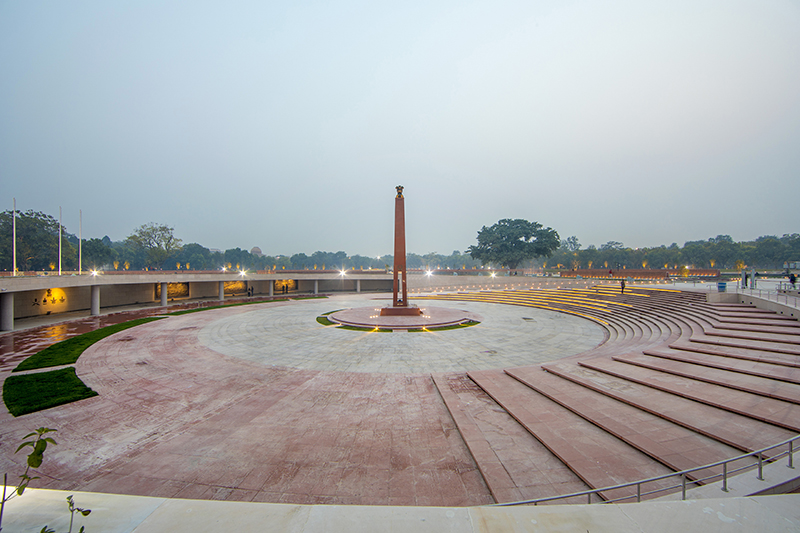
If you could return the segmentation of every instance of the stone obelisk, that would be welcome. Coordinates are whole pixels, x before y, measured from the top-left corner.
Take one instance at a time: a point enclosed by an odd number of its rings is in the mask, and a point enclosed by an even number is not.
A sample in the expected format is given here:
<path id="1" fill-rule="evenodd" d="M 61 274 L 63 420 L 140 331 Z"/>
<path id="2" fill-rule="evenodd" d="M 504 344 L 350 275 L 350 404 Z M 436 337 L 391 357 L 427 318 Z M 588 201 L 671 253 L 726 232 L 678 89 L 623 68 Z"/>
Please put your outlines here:
<path id="1" fill-rule="evenodd" d="M 381 310 L 381 316 L 404 315 L 412 315 L 417 316 L 421 315 L 421 310 L 414 306 L 409 306 L 407 294 L 406 248 L 405 235 L 405 222 L 404 205 L 403 186 L 396 186 L 397 194 L 395 198 L 395 217 L 394 250 L 393 295 L 393 303 L 391 308 L 387 307 Z"/>

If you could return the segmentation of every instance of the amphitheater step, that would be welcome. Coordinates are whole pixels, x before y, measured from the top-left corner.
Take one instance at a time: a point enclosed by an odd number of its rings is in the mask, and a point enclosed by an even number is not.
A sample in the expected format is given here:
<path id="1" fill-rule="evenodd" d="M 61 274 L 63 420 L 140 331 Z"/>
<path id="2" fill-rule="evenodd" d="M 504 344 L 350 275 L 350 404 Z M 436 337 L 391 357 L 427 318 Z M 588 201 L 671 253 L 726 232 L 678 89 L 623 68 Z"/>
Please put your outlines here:
<path id="1" fill-rule="evenodd" d="M 739 455 L 739 450 L 643 410 L 599 393 L 536 367 L 506 369 L 508 374 L 559 404 L 676 471 L 695 468 Z M 719 467 L 697 471 L 692 479 L 702 478 L 723 473 Z M 742 465 L 750 463 L 744 461 Z"/>
<path id="2" fill-rule="evenodd" d="M 728 337 L 701 335 L 694 335 L 689 340 L 693 343 L 698 343 L 719 346 L 758 350 L 784 354 L 795 356 L 800 356 L 800 346 L 784 343 L 774 342 L 761 339 L 744 339 L 732 337 Z"/>
<path id="3" fill-rule="evenodd" d="M 434 374 L 433 379 L 440 393 L 495 500 L 499 503 L 525 500 L 584 491 L 590 488 L 565 465 L 480 388 L 465 374 Z M 585 503 L 586 499 L 582 497 L 558 501 L 557 503 Z"/>
<path id="4" fill-rule="evenodd" d="M 742 331 L 735 331 L 716 328 L 711 328 L 704 331 L 705 336 L 710 336 L 744 340 L 758 342 L 769 342 L 773 344 L 782 344 L 797 345 L 799 340 L 797 335 L 788 335 L 773 333 L 761 333 Z"/>
<path id="5" fill-rule="evenodd" d="M 573 363 L 563 361 L 541 365 L 547 370 L 559 376 L 656 415 L 747 452 L 766 447 L 794 436 L 795 432 L 716 407 L 644 385 L 603 372 Z"/>
<path id="6" fill-rule="evenodd" d="M 793 367 L 800 367 L 800 358 L 794 355 L 749 348 L 726 346 L 721 346 L 717 344 L 707 344 L 699 342 L 690 342 L 676 341 L 668 346 L 674 350 L 685 352 L 692 352 L 698 354 L 704 354 L 732 359 L 736 359 Z"/>
<path id="7" fill-rule="evenodd" d="M 722 316 L 718 316 L 717 319 L 720 323 L 746 325 L 763 325 L 796 328 L 800 328 L 800 323 L 794 318 L 780 315 L 776 315 L 749 317 L 743 317 L 739 316 L 735 317 Z"/>
<path id="8" fill-rule="evenodd" d="M 612 360 L 673 375 L 743 391 L 800 405 L 800 385 L 767 378 L 740 371 L 733 372 L 729 370 L 700 365 L 690 362 L 681 361 L 644 354 L 626 354 L 618 356 L 614 356 Z"/>
<path id="9" fill-rule="evenodd" d="M 800 406 L 780 400 L 761 396 L 687 378 L 602 358 L 596 358 L 592 360 L 580 361 L 579 365 L 620 378 L 719 408 L 795 431 L 800 431 Z"/>
<path id="10" fill-rule="evenodd" d="M 775 325 L 755 324 L 757 325 L 739 323 L 737 324 L 722 322 L 718 322 L 714 329 L 721 330 L 751 333 L 786 336 L 790 339 L 795 336 L 794 342 L 800 342 L 800 328 L 796 326 L 784 325 L 779 326 Z"/>
<path id="11" fill-rule="evenodd" d="M 781 363 L 775 363 L 768 359 L 761 359 L 753 357 L 747 358 L 729 355 L 721 351 L 716 354 L 685 349 L 682 344 L 676 343 L 667 348 L 660 348 L 643 350 L 645 355 L 656 357 L 733 372 L 738 372 L 768 379 L 800 384 L 800 369 L 795 365 L 788 365 Z M 692 344 L 686 343 L 687 348 L 692 348 Z"/>
<path id="12" fill-rule="evenodd" d="M 671 470 L 633 447 L 526 386 L 500 370 L 470 372 L 469 376 L 523 426 L 592 488 L 600 488 L 670 473 Z M 635 497 L 635 487 L 616 489 L 600 494 L 605 499 L 611 499 Z M 655 484 L 660 488 L 671 486 L 670 480 L 661 480 Z"/>

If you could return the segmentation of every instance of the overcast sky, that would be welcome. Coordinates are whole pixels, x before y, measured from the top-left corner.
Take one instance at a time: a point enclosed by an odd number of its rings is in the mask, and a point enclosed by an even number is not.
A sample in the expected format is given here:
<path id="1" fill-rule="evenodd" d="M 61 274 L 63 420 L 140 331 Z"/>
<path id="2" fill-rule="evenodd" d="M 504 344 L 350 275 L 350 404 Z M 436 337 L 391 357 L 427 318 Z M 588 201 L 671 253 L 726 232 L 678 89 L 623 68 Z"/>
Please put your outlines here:
<path id="1" fill-rule="evenodd" d="M 0 1 L 0 209 L 35 209 L 57 216 L 60 205 L 68 231 L 78 234 L 78 209 L 83 210 L 83 236 L 123 239 L 144 222 L 168 223 L 180 239 L 219 249 L 259 246 L 267 254 L 341 250 L 366 255 L 391 254 L 394 186 L 405 185 L 408 251 L 448 253 L 474 245 L 477 231 L 504 218 L 524 218 L 555 228 L 563 239 L 574 234 L 584 246 L 615 240 L 636 248 L 730 234 L 737 241 L 800 231 L 800 3 L 793 1 L 534 2 L 530 1 L 254 2 L 38 2 Z"/>

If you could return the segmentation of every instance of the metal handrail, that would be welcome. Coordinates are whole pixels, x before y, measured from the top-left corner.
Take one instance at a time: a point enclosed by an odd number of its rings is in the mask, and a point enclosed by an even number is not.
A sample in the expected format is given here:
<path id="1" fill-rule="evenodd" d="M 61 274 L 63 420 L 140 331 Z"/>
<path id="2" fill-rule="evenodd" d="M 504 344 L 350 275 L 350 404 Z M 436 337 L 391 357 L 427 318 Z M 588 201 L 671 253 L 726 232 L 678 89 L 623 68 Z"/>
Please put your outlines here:
<path id="1" fill-rule="evenodd" d="M 643 496 L 682 488 L 682 500 L 686 500 L 687 474 L 723 465 L 723 473 L 711 475 L 704 478 L 690 479 L 688 483 L 698 485 L 705 481 L 716 478 L 721 477 L 723 485 L 721 491 L 728 492 L 727 484 L 729 476 L 738 472 L 756 467 L 758 471 L 757 479 L 763 481 L 763 475 L 764 453 L 788 444 L 788 450 L 766 459 L 767 462 L 774 463 L 785 455 L 788 456 L 788 468 L 794 469 L 793 461 L 794 443 L 800 439 L 800 434 L 781 442 L 765 448 L 721 461 L 689 469 L 626 483 L 601 488 L 555 496 L 520 501 L 492 504 L 496 506 L 509 506 L 533 504 L 563 499 L 583 496 L 587 496 L 587 503 L 591 504 L 593 495 L 600 499 L 600 503 L 612 503 L 630 499 L 634 496 L 630 495 L 608 500 L 603 499 L 600 493 L 618 489 L 636 486 L 636 501 L 640 502 Z M 670 478 L 680 476 L 681 480 L 679 484 L 642 492 L 642 485 L 648 483 Z M 728 464 L 741 459 L 749 458 L 754 456 L 758 457 L 758 462 L 740 467 L 732 470 L 728 470 Z"/>
<path id="2" fill-rule="evenodd" d="M 725 292 L 752 296 L 756 296 L 760 298 L 800 309 L 800 297 L 780 291 L 784 288 L 774 289 L 765 289 L 748 287 L 742 288 L 738 280 L 735 282 L 729 282 Z M 700 282 L 704 284 L 699 289 L 707 292 L 717 292 L 717 282 Z"/>

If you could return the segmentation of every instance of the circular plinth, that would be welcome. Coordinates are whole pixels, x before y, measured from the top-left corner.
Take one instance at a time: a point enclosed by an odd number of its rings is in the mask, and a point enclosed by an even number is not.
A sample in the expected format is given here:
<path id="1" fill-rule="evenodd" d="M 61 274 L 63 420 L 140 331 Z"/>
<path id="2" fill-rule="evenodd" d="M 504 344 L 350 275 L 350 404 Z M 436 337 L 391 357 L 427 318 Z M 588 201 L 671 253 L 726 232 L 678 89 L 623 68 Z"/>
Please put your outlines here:
<path id="1" fill-rule="evenodd" d="M 363 307 L 346 309 L 332 313 L 327 318 L 331 321 L 344 325 L 357 327 L 402 330 L 450 326 L 472 321 L 477 322 L 483 321 L 482 317 L 476 313 L 457 309 L 425 306 L 421 308 L 422 315 L 397 315 L 381 316 L 381 307 Z"/>

